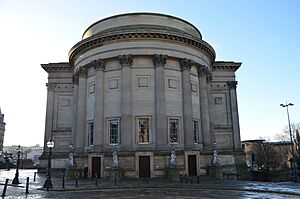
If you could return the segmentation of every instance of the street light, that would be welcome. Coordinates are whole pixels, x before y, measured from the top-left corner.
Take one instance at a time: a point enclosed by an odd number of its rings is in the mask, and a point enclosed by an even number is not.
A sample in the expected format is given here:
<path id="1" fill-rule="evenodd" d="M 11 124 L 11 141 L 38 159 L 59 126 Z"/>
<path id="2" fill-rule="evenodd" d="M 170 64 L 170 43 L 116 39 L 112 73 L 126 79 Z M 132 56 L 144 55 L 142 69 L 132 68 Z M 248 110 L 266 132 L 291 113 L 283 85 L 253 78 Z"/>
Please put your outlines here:
<path id="1" fill-rule="evenodd" d="M 295 105 L 291 103 L 281 104 L 279 105 L 287 109 L 288 122 L 290 138 L 290 141 L 292 145 L 292 160 L 290 160 L 291 168 L 291 179 L 295 182 L 297 182 L 297 175 L 295 162 L 294 155 L 294 143 L 293 141 L 291 128 L 290 121 L 288 106 L 292 106 Z"/>
<path id="2" fill-rule="evenodd" d="M 52 138 L 51 136 L 48 142 L 47 141 L 47 146 L 49 149 L 48 164 L 47 178 L 43 186 L 44 189 L 45 187 L 48 191 L 49 188 L 53 188 L 51 178 L 51 155 L 52 149 L 54 146 L 54 141 L 53 143 Z"/>
<path id="3" fill-rule="evenodd" d="M 18 145 L 17 150 L 17 160 L 16 171 L 14 179 L 13 178 L 12 184 L 20 184 L 19 179 L 19 164 L 20 154 L 22 149 L 21 149 L 20 145 Z"/>

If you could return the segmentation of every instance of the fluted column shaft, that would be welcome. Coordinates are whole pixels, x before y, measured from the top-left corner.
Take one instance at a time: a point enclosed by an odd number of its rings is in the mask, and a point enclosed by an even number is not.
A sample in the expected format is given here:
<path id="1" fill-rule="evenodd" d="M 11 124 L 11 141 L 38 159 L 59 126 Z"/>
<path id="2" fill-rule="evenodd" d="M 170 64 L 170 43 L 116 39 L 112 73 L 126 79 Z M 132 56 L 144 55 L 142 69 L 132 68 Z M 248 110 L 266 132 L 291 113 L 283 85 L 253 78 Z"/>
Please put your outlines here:
<path id="1" fill-rule="evenodd" d="M 129 147 L 133 144 L 131 143 L 132 133 L 132 121 L 131 100 L 131 67 L 133 60 L 132 55 L 123 55 L 119 56 L 119 62 L 122 68 L 121 81 L 121 134 L 121 138 L 120 142 L 122 147 Z"/>
<path id="2" fill-rule="evenodd" d="M 77 117 L 78 111 L 77 113 L 78 103 L 78 90 L 79 78 L 78 74 L 74 74 L 73 77 L 73 99 L 72 116 L 72 136 L 70 142 L 74 147 L 76 143 L 77 129 Z"/>
<path id="3" fill-rule="evenodd" d="M 231 81 L 233 82 L 228 82 L 228 84 L 230 95 L 231 112 L 232 118 L 233 138 L 234 145 L 234 149 L 240 149 L 241 147 L 240 133 L 239 120 L 238 109 L 237 102 L 237 98 L 236 91 L 237 81 Z"/>
<path id="4" fill-rule="evenodd" d="M 162 148 L 167 146 L 168 142 L 168 133 L 167 124 L 166 109 L 165 88 L 164 65 L 165 67 L 167 57 L 168 56 L 164 55 L 155 54 L 153 57 L 153 63 L 155 67 L 155 111 L 156 133 L 156 144 L 158 148 Z"/>
<path id="5" fill-rule="evenodd" d="M 201 117 L 201 123 L 203 140 L 203 146 L 204 148 L 211 147 L 211 141 L 210 122 L 209 102 L 209 99 L 207 85 L 207 78 L 208 70 L 205 66 L 201 66 L 198 68 L 199 80 L 199 90 Z"/>
<path id="6" fill-rule="evenodd" d="M 78 94 L 77 119 L 77 123 L 76 134 L 77 132 L 76 139 L 76 149 L 83 149 L 85 145 L 85 141 L 86 121 L 86 107 L 87 87 L 87 81 L 86 77 L 87 73 L 87 69 L 82 67 L 82 68 L 79 69 L 78 73 L 79 77 Z"/>
<path id="7" fill-rule="evenodd" d="M 182 82 L 183 102 L 183 114 L 184 134 L 184 141 L 185 147 L 191 147 L 194 145 L 193 124 L 193 114 L 192 103 L 191 82 L 190 71 L 192 66 L 194 63 L 192 60 L 184 59 L 180 61 L 180 63 L 182 70 Z"/>
<path id="8" fill-rule="evenodd" d="M 94 144 L 97 145 L 101 145 L 105 143 L 103 143 L 104 137 L 104 124 L 103 126 L 104 118 L 104 114 L 103 110 L 104 104 L 104 71 L 103 73 L 104 67 L 104 63 L 103 61 L 99 59 L 100 60 L 95 60 L 91 63 L 94 67 L 95 71 L 95 85 L 94 106 Z"/>

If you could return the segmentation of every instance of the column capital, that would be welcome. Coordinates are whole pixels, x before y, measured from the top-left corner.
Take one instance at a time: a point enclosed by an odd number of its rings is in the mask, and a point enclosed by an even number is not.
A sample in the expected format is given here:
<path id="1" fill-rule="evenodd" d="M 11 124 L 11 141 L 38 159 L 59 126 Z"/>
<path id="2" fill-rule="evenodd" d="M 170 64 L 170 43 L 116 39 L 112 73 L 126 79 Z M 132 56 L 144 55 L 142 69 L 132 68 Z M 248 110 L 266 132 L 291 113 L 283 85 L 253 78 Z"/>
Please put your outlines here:
<path id="1" fill-rule="evenodd" d="M 122 55 L 118 56 L 119 62 L 122 67 L 127 67 L 125 66 L 130 67 L 132 65 L 133 59 L 131 54 L 127 54 L 129 55 Z"/>
<path id="2" fill-rule="evenodd" d="M 182 69 L 183 70 L 190 70 L 192 66 L 193 64 L 194 66 L 194 61 L 189 59 L 183 58 L 185 59 L 181 59 L 180 62 L 179 62 Z"/>
<path id="3" fill-rule="evenodd" d="M 93 66 L 95 70 L 102 70 L 103 72 L 104 68 L 104 61 L 102 59 L 99 59 L 91 61 L 91 65 Z"/>
<path id="4" fill-rule="evenodd" d="M 86 77 L 88 70 L 84 67 L 80 67 L 78 71 L 79 78 L 80 77 Z"/>
<path id="5" fill-rule="evenodd" d="M 201 76 L 206 76 L 209 72 L 208 68 L 206 66 L 202 65 L 201 64 L 198 68 L 198 75 Z"/>
<path id="6" fill-rule="evenodd" d="M 46 83 L 47 89 L 49 91 L 54 91 L 57 85 L 56 83 Z"/>
<path id="7" fill-rule="evenodd" d="M 74 85 L 75 83 L 77 86 L 79 82 L 79 78 L 78 74 L 74 74 L 72 77 L 72 81 Z"/>
<path id="8" fill-rule="evenodd" d="M 236 89 L 238 82 L 236 81 L 231 81 L 227 82 L 229 89 Z"/>
<path id="9" fill-rule="evenodd" d="M 157 54 L 153 55 L 153 58 L 152 58 L 154 66 L 157 67 L 162 66 L 160 67 L 164 67 L 164 66 L 166 63 L 166 61 L 168 57 L 167 55 Z"/>

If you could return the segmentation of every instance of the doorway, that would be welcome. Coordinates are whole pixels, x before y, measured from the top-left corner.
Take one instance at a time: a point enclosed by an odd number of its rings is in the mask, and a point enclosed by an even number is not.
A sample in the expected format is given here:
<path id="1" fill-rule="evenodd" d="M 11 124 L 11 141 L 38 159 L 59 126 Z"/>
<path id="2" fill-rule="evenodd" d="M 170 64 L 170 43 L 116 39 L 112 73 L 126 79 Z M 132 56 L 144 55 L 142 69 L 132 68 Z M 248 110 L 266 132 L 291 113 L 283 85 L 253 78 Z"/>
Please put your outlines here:
<path id="1" fill-rule="evenodd" d="M 188 175 L 191 176 L 197 176 L 197 166 L 196 159 L 196 155 L 188 155 Z"/>
<path id="2" fill-rule="evenodd" d="M 150 178 L 150 156 L 139 156 L 139 177 L 142 178 Z"/>
<path id="3" fill-rule="evenodd" d="M 92 178 L 100 178 L 101 176 L 101 157 L 92 157 Z"/>

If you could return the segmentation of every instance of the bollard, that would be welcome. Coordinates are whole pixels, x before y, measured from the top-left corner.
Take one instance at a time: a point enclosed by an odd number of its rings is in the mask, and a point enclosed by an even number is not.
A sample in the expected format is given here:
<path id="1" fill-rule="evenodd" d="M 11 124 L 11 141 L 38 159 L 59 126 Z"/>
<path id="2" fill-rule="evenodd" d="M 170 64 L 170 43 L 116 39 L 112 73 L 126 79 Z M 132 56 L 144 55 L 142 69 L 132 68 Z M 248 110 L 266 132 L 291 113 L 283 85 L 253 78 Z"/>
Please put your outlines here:
<path id="1" fill-rule="evenodd" d="M 78 187 L 78 178 L 76 176 L 75 182 L 75 186 Z"/>
<path id="2" fill-rule="evenodd" d="M 6 179 L 3 191 L 1 197 L 5 197 L 6 193 L 7 186 L 9 179 Z"/>
<path id="3" fill-rule="evenodd" d="M 115 174 L 114 185 L 118 184 L 117 183 L 117 176 Z"/>
<path id="4" fill-rule="evenodd" d="M 24 193 L 28 194 L 29 193 L 28 188 L 29 190 L 29 177 L 27 177 L 26 184 L 26 192 Z"/>
<path id="5" fill-rule="evenodd" d="M 187 178 L 189 177 L 185 176 L 185 184 L 187 184 L 187 180 L 189 180 Z"/>
<path id="6" fill-rule="evenodd" d="M 193 177 L 190 178 L 191 184 L 193 184 Z"/>
<path id="7" fill-rule="evenodd" d="M 62 188 L 65 188 L 65 174 L 63 172 L 62 181 Z"/>
<path id="8" fill-rule="evenodd" d="M 34 180 L 33 180 L 35 183 L 36 179 L 36 172 L 34 172 Z"/>
<path id="9" fill-rule="evenodd" d="M 197 176 L 197 183 L 200 184 L 200 176 Z"/>
<path id="10" fill-rule="evenodd" d="M 98 180 L 99 179 L 95 178 L 95 186 L 98 186 Z"/>

